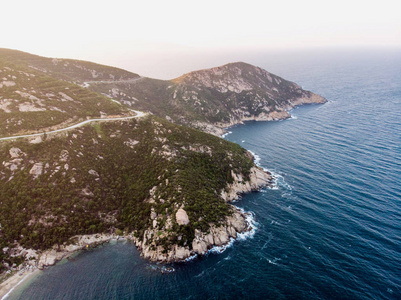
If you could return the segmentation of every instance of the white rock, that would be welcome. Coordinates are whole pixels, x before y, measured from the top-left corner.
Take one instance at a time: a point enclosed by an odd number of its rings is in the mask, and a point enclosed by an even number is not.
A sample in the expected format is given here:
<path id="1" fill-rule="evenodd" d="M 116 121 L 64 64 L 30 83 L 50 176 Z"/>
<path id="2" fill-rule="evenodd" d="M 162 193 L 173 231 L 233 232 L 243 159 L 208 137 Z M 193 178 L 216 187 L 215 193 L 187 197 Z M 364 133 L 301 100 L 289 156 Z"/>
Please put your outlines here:
<path id="1" fill-rule="evenodd" d="M 98 171 L 97 173 L 96 171 L 92 169 L 88 171 L 89 174 L 94 176 L 99 177 Z"/>
<path id="2" fill-rule="evenodd" d="M 41 162 L 37 163 L 35 163 L 29 172 L 32 176 L 33 174 L 34 179 L 35 179 L 42 174 L 43 168 L 43 163 Z"/>
<path id="3" fill-rule="evenodd" d="M 11 158 L 18 158 L 22 155 L 24 155 L 26 154 L 19 149 L 19 148 L 14 147 L 9 150 L 9 155 L 10 153 Z"/>
<path id="4" fill-rule="evenodd" d="M 189 223 L 189 219 L 187 214 L 185 210 L 181 208 L 176 212 L 176 220 L 179 225 L 187 225 Z"/>

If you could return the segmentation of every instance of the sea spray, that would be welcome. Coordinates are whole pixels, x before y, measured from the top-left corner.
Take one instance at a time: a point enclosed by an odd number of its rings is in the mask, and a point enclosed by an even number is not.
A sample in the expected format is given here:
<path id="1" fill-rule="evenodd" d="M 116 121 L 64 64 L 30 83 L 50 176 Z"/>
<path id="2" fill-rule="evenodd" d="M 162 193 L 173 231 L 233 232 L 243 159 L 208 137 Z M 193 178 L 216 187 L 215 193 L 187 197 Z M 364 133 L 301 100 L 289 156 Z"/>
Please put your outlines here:
<path id="1" fill-rule="evenodd" d="M 260 160 L 261 162 L 261 160 L 260 156 L 251 150 L 248 150 L 252 155 L 254 158 L 254 162 L 257 166 L 262 168 L 263 170 L 264 171 L 270 173 L 272 177 L 272 184 L 266 187 L 267 189 L 274 190 L 278 190 L 280 186 L 287 190 L 292 190 L 292 187 L 285 181 L 284 177 L 276 172 L 261 165 Z"/>
<path id="2" fill-rule="evenodd" d="M 220 137 L 224 139 L 225 138 L 230 134 L 232 134 L 232 131 L 229 131 L 225 133 Z"/>
<path id="3" fill-rule="evenodd" d="M 210 249 L 206 254 L 207 255 L 211 253 L 215 254 L 219 254 L 224 252 L 224 251 L 232 246 L 236 240 L 241 240 L 241 241 L 245 240 L 249 238 L 253 238 L 256 232 L 258 223 L 255 220 L 254 213 L 245 211 L 243 208 L 238 207 L 234 206 L 245 216 L 245 220 L 247 225 L 247 230 L 241 233 L 237 233 L 237 238 L 235 239 L 231 237 L 228 243 L 225 244 L 220 246 L 215 246 Z"/>

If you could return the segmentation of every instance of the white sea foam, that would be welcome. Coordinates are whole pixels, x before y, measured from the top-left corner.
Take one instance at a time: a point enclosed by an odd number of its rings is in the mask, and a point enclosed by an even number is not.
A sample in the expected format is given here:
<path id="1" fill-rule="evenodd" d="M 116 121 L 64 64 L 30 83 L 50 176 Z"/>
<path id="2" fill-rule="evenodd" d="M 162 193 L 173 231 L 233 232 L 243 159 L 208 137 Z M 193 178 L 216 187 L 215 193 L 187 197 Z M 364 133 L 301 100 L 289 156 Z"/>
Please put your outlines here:
<path id="1" fill-rule="evenodd" d="M 218 254 L 225 252 L 224 251 L 232 246 L 235 240 L 234 238 L 230 238 L 230 241 L 228 243 L 221 246 L 215 246 L 210 249 L 207 253 L 207 254 L 211 253 Z"/>
<path id="2" fill-rule="evenodd" d="M 261 167 L 260 164 L 260 160 L 261 160 L 260 156 L 256 154 L 256 153 L 251 150 L 248 150 L 252 155 L 254 158 L 254 162 L 257 166 Z"/>
<path id="3" fill-rule="evenodd" d="M 247 150 L 253 155 L 254 159 L 254 163 L 258 166 L 261 167 L 264 171 L 270 173 L 273 179 L 272 181 L 272 185 L 266 188 L 272 190 L 278 190 L 280 186 L 287 190 L 292 190 L 292 187 L 285 181 L 283 176 L 274 171 L 264 167 L 260 164 L 261 159 L 260 156 L 251 150 Z"/>
<path id="4" fill-rule="evenodd" d="M 282 259 L 278 258 L 274 258 L 273 260 L 266 258 L 265 259 L 271 264 L 277 265 L 277 261 L 280 261 Z"/>
<path id="5" fill-rule="evenodd" d="M 246 222 L 251 229 L 251 230 L 241 233 L 238 234 L 237 237 L 238 240 L 244 240 L 248 238 L 252 238 L 255 235 L 257 228 L 258 223 L 255 221 L 254 214 L 253 212 L 247 212 L 241 208 L 237 208 L 245 215 L 245 218 Z"/>
<path id="6" fill-rule="evenodd" d="M 227 132 L 220 137 L 224 139 L 227 135 L 232 134 L 232 131 L 229 131 Z"/>
<path id="7" fill-rule="evenodd" d="M 271 187 L 269 187 L 269 189 L 276 190 L 278 190 L 280 187 L 285 189 L 286 190 L 292 191 L 292 189 L 291 185 L 286 182 L 283 176 L 271 170 L 264 168 L 263 169 L 263 170 L 268 172 L 271 173 L 273 179 L 273 183 Z"/>
<path id="8" fill-rule="evenodd" d="M 238 207 L 236 207 L 241 213 L 245 215 L 245 219 L 247 224 L 247 227 L 250 227 L 250 230 L 242 233 L 238 233 L 237 235 L 237 239 L 232 238 L 231 237 L 229 242 L 221 246 L 215 246 L 210 249 L 206 254 L 207 255 L 211 253 L 215 254 L 219 254 L 224 252 L 227 249 L 234 245 L 235 240 L 245 240 L 254 236 L 256 232 L 258 223 L 256 222 L 254 218 L 254 214 L 251 212 L 247 212 L 243 209 Z"/>
<path id="9" fill-rule="evenodd" d="M 197 258 L 198 256 L 198 254 L 195 254 L 183 260 L 185 262 L 189 262 Z"/>

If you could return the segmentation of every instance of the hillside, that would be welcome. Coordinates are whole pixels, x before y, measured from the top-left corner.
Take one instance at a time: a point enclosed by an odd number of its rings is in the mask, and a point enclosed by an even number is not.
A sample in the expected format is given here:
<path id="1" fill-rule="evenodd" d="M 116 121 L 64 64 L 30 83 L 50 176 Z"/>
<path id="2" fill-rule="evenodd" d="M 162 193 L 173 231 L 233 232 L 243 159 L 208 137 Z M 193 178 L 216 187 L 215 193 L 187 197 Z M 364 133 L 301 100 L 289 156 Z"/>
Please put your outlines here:
<path id="1" fill-rule="evenodd" d="M 36 70 L 46 73 L 50 76 L 58 79 L 78 83 L 82 83 L 88 81 L 128 80 L 138 78 L 141 76 L 118 68 L 98 64 L 86 61 L 67 59 L 48 58 L 20 51 L 0 48 L 0 58 L 6 61 L 13 62 L 19 65 L 23 65 Z"/>
<path id="2" fill-rule="evenodd" d="M 210 69 L 192 72 L 170 81 L 166 81 L 144 78 L 135 82 L 110 82 L 91 85 L 90 89 L 110 96 L 136 109 L 149 111 L 159 116 L 175 122 L 197 128 L 210 133 L 221 134 L 226 127 L 249 120 L 263 120 L 268 121 L 289 118 L 288 111 L 299 105 L 313 103 L 325 103 L 326 99 L 309 91 L 304 90 L 298 85 L 257 67 L 244 63 L 232 63 L 223 66 Z"/>
<path id="3" fill-rule="evenodd" d="M 70 243 L 72 236 L 86 234 L 124 232 L 132 236 L 145 257 L 155 261 L 170 261 L 183 259 L 196 253 L 203 254 L 213 245 L 227 243 L 229 238 L 246 229 L 245 217 L 226 202 L 237 197 L 237 192 L 250 191 L 268 183 L 270 177 L 256 168 L 247 152 L 238 145 L 192 129 L 176 125 L 154 117 L 146 117 L 139 120 L 99 123 L 56 135 L 49 135 L 41 143 L 31 144 L 28 139 L 0 143 L 0 193 L 1 197 L 0 216 L 0 254 L 3 270 L 7 269 L 14 263 L 19 263 L 32 256 L 32 263 L 37 264 L 41 251 L 54 247 L 59 250 Z"/>
<path id="4" fill-rule="evenodd" d="M 21 63 L 17 60 L 12 60 L 2 55 L 0 50 L 0 137 L 37 132 L 41 132 L 69 125 L 91 118 L 97 118 L 118 115 L 126 115 L 131 114 L 128 109 L 104 96 L 67 81 L 57 79 L 46 72 L 39 71 Z"/>
<path id="5" fill-rule="evenodd" d="M 173 122 L 202 130 L 214 134 L 221 135 L 226 127 L 249 120 L 278 120 L 290 117 L 288 111 L 299 105 L 313 103 L 325 103 L 326 99 L 309 91 L 304 90 L 298 85 L 257 67 L 242 62 L 232 63 L 215 68 L 191 72 L 173 80 L 161 80 L 141 77 L 137 74 L 116 68 L 78 60 L 46 58 L 14 50 L 0 49 L 0 57 L 13 61 L 40 72 L 55 79 L 79 85 L 97 93 L 118 101 L 127 107 L 138 110 L 146 111 Z"/>

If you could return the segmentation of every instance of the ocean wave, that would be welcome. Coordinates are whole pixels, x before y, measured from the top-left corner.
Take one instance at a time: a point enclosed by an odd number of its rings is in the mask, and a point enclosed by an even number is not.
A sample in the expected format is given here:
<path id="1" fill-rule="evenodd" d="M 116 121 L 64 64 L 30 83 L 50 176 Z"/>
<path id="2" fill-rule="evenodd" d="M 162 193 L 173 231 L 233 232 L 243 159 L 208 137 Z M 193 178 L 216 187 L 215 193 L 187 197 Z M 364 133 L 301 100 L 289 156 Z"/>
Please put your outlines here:
<path id="1" fill-rule="evenodd" d="M 189 262 L 197 258 L 198 256 L 198 254 L 195 254 L 183 260 L 185 262 Z"/>
<path id="2" fill-rule="evenodd" d="M 257 166 L 261 167 L 260 162 L 261 159 L 259 155 L 258 155 L 254 152 L 252 150 L 248 150 L 252 155 L 254 158 L 254 162 Z"/>
<path id="3" fill-rule="evenodd" d="M 242 233 L 238 233 L 237 235 L 237 239 L 240 240 L 246 240 L 247 238 L 251 238 L 255 235 L 257 228 L 258 223 L 255 220 L 254 213 L 252 212 L 246 212 L 244 209 L 236 207 L 241 211 L 241 213 L 245 215 L 245 219 L 248 225 L 251 229 L 251 230 Z"/>
<path id="4" fill-rule="evenodd" d="M 271 170 L 267 169 L 264 168 L 265 171 L 270 172 L 273 178 L 273 184 L 271 188 L 270 189 L 276 190 L 280 188 L 280 187 L 285 189 L 286 190 L 292 191 L 292 189 L 291 185 L 286 182 L 283 176 Z"/>
<path id="5" fill-rule="evenodd" d="M 253 155 L 255 165 L 262 168 L 264 171 L 270 173 L 273 179 L 272 181 L 273 181 L 271 186 L 267 187 L 267 189 L 273 190 L 277 190 L 281 187 L 285 189 L 286 190 L 292 190 L 292 188 L 285 180 L 283 176 L 276 172 L 272 170 L 262 166 L 260 163 L 261 159 L 260 156 L 251 150 L 247 150 Z"/>
<path id="6" fill-rule="evenodd" d="M 237 234 L 237 238 L 235 239 L 231 237 L 229 242 L 223 245 L 219 246 L 215 246 L 210 249 L 205 255 L 207 255 L 211 253 L 216 254 L 220 254 L 222 253 L 229 248 L 233 246 L 234 242 L 237 240 L 241 241 L 245 240 L 249 238 L 253 238 L 256 232 L 258 223 L 255 221 L 254 214 L 253 212 L 248 212 L 243 209 L 244 208 L 236 207 L 241 213 L 245 215 L 245 219 L 248 227 L 250 227 L 250 230 L 240 233 Z"/>
<path id="7" fill-rule="evenodd" d="M 228 136 L 226 135 L 232 134 L 232 131 L 229 131 L 227 132 L 220 137 L 224 139 L 226 137 Z"/>

